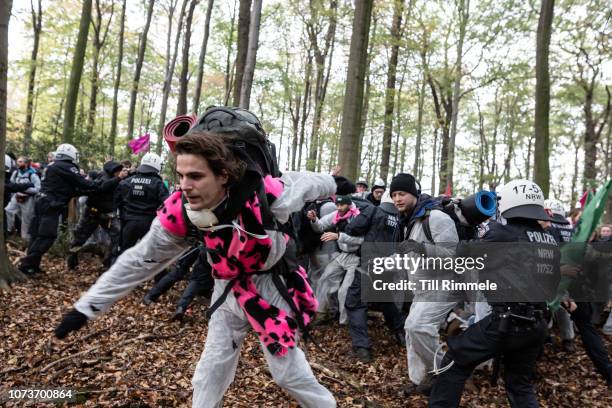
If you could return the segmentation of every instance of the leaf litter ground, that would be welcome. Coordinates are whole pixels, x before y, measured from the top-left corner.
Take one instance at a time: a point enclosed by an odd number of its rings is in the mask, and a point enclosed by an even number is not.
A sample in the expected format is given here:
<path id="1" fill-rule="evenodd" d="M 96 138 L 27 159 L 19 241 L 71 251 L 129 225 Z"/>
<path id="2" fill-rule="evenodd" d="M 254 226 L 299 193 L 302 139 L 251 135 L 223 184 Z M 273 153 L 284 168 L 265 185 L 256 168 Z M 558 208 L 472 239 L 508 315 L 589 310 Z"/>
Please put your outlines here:
<path id="1" fill-rule="evenodd" d="M 6 395 L 7 389 L 23 387 L 65 388 L 78 390 L 77 402 L 63 405 L 90 407 L 189 407 L 192 392 L 190 380 L 206 339 L 207 324 L 203 316 L 206 305 L 200 301 L 195 302 L 192 314 L 182 322 L 169 322 L 185 282 L 180 282 L 156 303 L 146 307 L 140 302 L 151 281 L 145 284 L 117 303 L 109 313 L 63 341 L 52 339 L 53 329 L 80 294 L 92 285 L 103 270 L 97 258 L 84 260 L 76 272 L 66 271 L 64 258 L 52 258 L 42 265 L 47 272 L 39 278 L 14 284 L 10 292 L 0 293 L 0 395 Z M 407 398 L 402 395 L 402 386 L 407 383 L 406 352 L 392 341 L 379 314 L 374 313 L 370 328 L 375 360 L 370 364 L 359 363 L 352 357 L 350 338 L 346 328 L 336 324 L 314 328 L 313 335 L 322 348 L 309 343 L 306 347 L 309 360 L 317 377 L 335 396 L 340 407 L 426 407 L 426 398 L 418 396 Z M 559 351 L 559 346 L 547 345 L 538 366 L 537 388 L 541 407 L 610 407 L 612 402 L 606 399 L 605 384 L 595 371 L 579 340 L 577 354 L 569 355 Z M 268 371 L 256 337 L 251 332 L 244 343 L 235 379 L 225 396 L 224 407 L 292 407 L 298 405 L 275 384 Z M 489 385 L 487 371 L 481 371 L 475 375 L 472 387 L 463 394 L 462 407 L 504 407 L 508 404 L 501 382 L 496 388 Z M 15 403 L 5 402 L 5 406 L 63 406 L 59 404 L 20 401 Z M 604 337 L 608 350 L 612 349 L 610 338 Z"/>

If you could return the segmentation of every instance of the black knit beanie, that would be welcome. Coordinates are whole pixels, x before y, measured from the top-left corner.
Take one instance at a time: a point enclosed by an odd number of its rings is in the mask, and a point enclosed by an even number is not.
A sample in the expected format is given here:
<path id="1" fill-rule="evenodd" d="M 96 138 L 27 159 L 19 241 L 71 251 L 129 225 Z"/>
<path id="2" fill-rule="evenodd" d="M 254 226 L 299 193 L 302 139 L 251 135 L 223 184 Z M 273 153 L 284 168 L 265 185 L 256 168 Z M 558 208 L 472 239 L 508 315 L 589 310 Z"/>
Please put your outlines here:
<path id="1" fill-rule="evenodd" d="M 404 173 L 400 173 L 393 177 L 390 186 L 390 194 L 396 191 L 403 191 L 411 194 L 416 197 L 419 195 L 416 184 L 416 179 L 410 174 Z"/>

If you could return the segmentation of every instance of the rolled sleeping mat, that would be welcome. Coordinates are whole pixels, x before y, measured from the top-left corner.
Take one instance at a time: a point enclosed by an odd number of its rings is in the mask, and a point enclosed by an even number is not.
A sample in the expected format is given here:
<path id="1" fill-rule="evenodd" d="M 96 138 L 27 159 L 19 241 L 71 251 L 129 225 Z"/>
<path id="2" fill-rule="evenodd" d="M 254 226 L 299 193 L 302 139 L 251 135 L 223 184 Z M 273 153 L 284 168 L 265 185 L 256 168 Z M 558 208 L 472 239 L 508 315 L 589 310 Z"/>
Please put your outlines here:
<path id="1" fill-rule="evenodd" d="M 164 127 L 163 132 L 163 136 L 171 151 L 174 152 L 176 143 L 181 137 L 186 135 L 191 128 L 197 123 L 197 117 L 193 114 L 188 115 L 180 115 L 176 117 L 167 123 Z"/>
<path id="2" fill-rule="evenodd" d="M 487 219 L 495 215 L 497 203 L 496 195 L 492 192 L 483 190 L 469 196 L 461 200 L 459 204 L 462 214 L 469 223 L 471 225 L 475 226 L 483 222 Z"/>

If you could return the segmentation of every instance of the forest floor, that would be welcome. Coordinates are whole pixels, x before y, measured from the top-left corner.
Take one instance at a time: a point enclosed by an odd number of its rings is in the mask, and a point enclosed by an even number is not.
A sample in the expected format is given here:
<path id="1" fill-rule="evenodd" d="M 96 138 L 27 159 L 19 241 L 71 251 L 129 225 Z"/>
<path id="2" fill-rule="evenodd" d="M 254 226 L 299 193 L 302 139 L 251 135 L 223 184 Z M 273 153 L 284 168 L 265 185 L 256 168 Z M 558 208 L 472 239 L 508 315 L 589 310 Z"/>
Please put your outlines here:
<path id="1" fill-rule="evenodd" d="M 175 302 L 186 284 L 182 281 L 161 298 L 159 302 L 147 307 L 140 303 L 146 291 L 142 286 L 116 304 L 109 313 L 62 341 L 52 339 L 53 329 L 81 292 L 89 288 L 103 270 L 99 259 L 85 260 L 75 272 L 66 271 L 64 259 L 50 258 L 42 264 L 47 273 L 39 278 L 14 284 L 11 291 L 0 294 L 0 396 L 5 395 L 8 389 L 23 387 L 67 388 L 78 390 L 78 402 L 63 405 L 93 407 L 135 407 L 190 406 L 192 375 L 206 339 L 207 325 L 203 316 L 204 304 L 196 302 L 191 315 L 182 322 L 170 322 Z M 406 352 L 392 341 L 380 317 L 376 315 L 371 324 L 374 360 L 371 364 L 358 363 L 351 355 L 351 342 L 346 328 L 335 325 L 316 328 L 313 333 L 323 351 L 309 342 L 307 352 L 317 377 L 335 396 L 340 407 L 426 407 L 425 397 L 404 398 L 401 387 L 407 383 Z M 583 349 L 581 341 L 577 340 L 578 352 L 574 355 L 563 354 L 555 337 L 555 345 L 547 345 L 538 366 L 537 388 L 541 407 L 611 407 L 611 402 L 605 398 L 606 388 Z M 245 341 L 235 379 L 225 397 L 224 407 L 297 407 L 293 399 L 276 385 L 267 370 L 264 358 L 255 336 L 251 332 Z M 462 403 L 466 407 L 507 407 L 508 403 L 500 379 L 498 387 L 490 387 L 486 371 L 475 375 L 475 389 L 464 393 Z M 63 406 L 50 404 L 0 401 L 1 406 Z M 612 340 L 607 336 L 606 345 L 612 352 Z"/>

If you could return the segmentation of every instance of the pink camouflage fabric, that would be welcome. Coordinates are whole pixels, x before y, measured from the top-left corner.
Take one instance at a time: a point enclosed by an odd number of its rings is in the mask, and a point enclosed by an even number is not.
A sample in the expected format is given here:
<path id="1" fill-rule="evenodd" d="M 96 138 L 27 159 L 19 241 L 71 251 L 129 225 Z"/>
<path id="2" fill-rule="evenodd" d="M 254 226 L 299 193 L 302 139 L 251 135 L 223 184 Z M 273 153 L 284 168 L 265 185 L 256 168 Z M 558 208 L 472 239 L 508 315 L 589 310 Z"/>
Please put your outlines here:
<path id="1" fill-rule="evenodd" d="M 212 273 L 214 278 L 230 281 L 231 289 L 240 306 L 244 311 L 251 326 L 255 331 L 263 345 L 274 355 L 281 356 L 286 354 L 287 350 L 296 347 L 297 320 L 286 311 L 269 304 L 259 293 L 252 279 L 253 274 L 261 273 L 272 246 L 271 239 L 264 230 L 258 196 L 254 193 L 245 204 L 236 221 L 242 229 L 256 235 L 265 235 L 264 239 L 248 235 L 236 228 L 229 228 L 212 231 L 204 231 L 204 243 L 207 248 L 215 250 L 210 253 L 212 264 Z M 300 266 L 290 276 L 285 276 L 288 292 L 306 325 L 313 319 L 317 309 L 318 303 L 306 276 L 306 271 Z M 181 192 L 177 191 L 170 196 L 158 211 L 157 215 L 163 227 L 172 234 L 185 237 L 188 231 L 187 223 L 184 216 Z M 269 204 L 279 197 L 284 189 L 281 181 L 268 175 L 264 178 L 265 191 Z M 286 241 L 290 238 L 283 234 Z"/>

